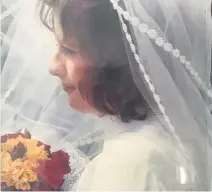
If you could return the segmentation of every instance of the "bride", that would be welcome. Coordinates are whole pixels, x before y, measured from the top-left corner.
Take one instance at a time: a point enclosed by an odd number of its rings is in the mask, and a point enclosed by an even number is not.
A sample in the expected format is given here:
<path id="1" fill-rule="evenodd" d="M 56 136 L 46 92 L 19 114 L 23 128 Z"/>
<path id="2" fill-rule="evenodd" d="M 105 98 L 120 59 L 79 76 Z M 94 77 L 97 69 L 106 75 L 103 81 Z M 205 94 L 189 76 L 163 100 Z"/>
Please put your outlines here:
<path id="1" fill-rule="evenodd" d="M 94 149 L 86 153 L 91 160 L 85 167 L 76 186 L 77 191 L 87 191 L 94 190 L 107 191 L 182 190 L 210 190 L 212 175 L 211 159 L 212 151 L 211 139 L 212 119 L 210 112 L 210 106 L 212 99 L 210 80 L 210 50 L 211 30 L 209 1 L 155 0 L 148 1 L 134 0 L 60 0 L 39 0 L 37 8 L 42 22 L 52 33 L 56 41 L 56 53 L 49 69 L 51 74 L 59 78 L 59 85 L 52 81 L 40 78 L 43 72 L 41 62 L 35 62 L 28 56 L 30 62 L 20 67 L 31 71 L 26 83 L 27 75 L 22 72 L 24 85 L 17 82 L 21 75 L 12 74 L 9 78 L 11 60 L 7 60 L 1 76 L 5 80 L 2 99 L 3 103 L 15 108 L 22 101 L 27 99 L 20 92 L 20 86 L 31 89 L 30 83 L 39 78 L 38 83 L 31 84 L 37 90 L 38 96 L 30 95 L 31 101 L 19 108 L 18 112 L 33 117 L 32 119 L 60 127 L 67 128 L 60 137 L 56 134 L 54 138 L 50 136 L 51 128 L 47 128 L 43 137 L 53 141 L 57 140 L 68 141 L 78 147 L 79 139 L 83 140 Z M 81 124 L 72 132 L 64 122 L 58 125 L 58 121 L 62 117 L 68 121 L 74 122 L 76 118 L 67 115 L 71 109 L 61 106 L 66 98 L 71 108 L 83 113 L 92 120 Z M 27 30 L 32 30 L 34 46 L 50 43 L 48 35 L 39 35 L 37 28 L 30 28 L 31 22 Z M 46 62 L 46 54 L 52 53 L 52 45 L 44 47 L 40 46 L 35 51 L 40 50 L 36 57 Z M 67 97 L 58 95 L 58 89 L 61 85 Z M 30 3 L 24 3 L 20 5 L 29 11 Z M 29 44 L 31 50 L 33 54 L 33 44 Z M 30 49 L 28 54 L 35 58 Z M 39 135 L 38 130 L 34 129 L 35 134 Z M 16 49 L 22 46 L 16 43 Z M 34 107 L 39 102 L 41 107 Z M 17 79 L 15 85 L 12 79 Z M 97 137 L 100 131 L 102 137 Z M 12 39 L 16 36 L 12 34 Z M 32 106 L 31 111 L 28 106 Z M 8 85 L 13 84 L 12 88 Z M 16 70 L 18 74 L 22 73 Z"/>

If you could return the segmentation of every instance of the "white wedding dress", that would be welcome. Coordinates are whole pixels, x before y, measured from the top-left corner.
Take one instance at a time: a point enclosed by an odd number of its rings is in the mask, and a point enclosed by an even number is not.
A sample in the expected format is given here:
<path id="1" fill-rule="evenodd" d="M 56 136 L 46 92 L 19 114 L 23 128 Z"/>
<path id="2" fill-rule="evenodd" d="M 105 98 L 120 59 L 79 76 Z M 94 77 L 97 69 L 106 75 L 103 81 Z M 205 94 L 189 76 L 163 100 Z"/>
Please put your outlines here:
<path id="1" fill-rule="evenodd" d="M 154 0 L 150 1 L 140 0 L 126 0 L 117 5 L 118 0 L 110 0 L 120 17 L 128 60 L 134 81 L 139 90 L 155 113 L 160 111 L 163 128 L 155 117 L 144 121 L 125 123 L 106 117 L 102 118 L 97 124 L 97 128 L 90 126 L 89 121 L 93 126 L 93 121 L 86 117 L 78 118 L 72 112 L 67 104 L 67 99 L 61 91 L 61 87 L 56 80 L 49 76 L 47 63 L 52 61 L 55 45 L 54 37 L 44 30 L 34 17 L 34 11 L 37 6 L 37 0 L 4 0 L 3 5 L 8 9 L 1 14 L 1 22 L 12 16 L 13 21 L 7 31 L 1 34 L 4 39 L 2 50 L 6 51 L 10 46 L 1 75 L 2 83 L 1 97 L 2 127 L 2 134 L 15 132 L 22 128 L 28 128 L 33 137 L 51 146 L 52 150 L 67 149 L 73 155 L 72 147 L 78 150 L 78 144 L 84 139 L 93 142 L 89 136 L 95 135 L 104 130 L 106 135 L 102 152 L 93 159 L 85 168 L 77 184 L 77 190 L 82 191 L 101 190 L 105 191 L 148 190 L 204 190 L 211 189 L 212 167 L 211 161 L 212 119 L 208 107 L 212 102 L 210 78 L 211 59 L 211 17 L 209 9 L 212 3 L 207 0 Z M 85 165 L 78 160 L 83 157 L 86 161 L 96 152 L 92 150 L 91 154 L 79 154 L 71 158 L 77 166 L 71 165 L 72 169 L 80 167 L 76 172 L 77 179 Z M 173 134 L 183 141 L 182 145 L 185 149 L 185 154 L 174 141 Z M 73 176 L 68 175 L 66 189 L 72 190 Z M 129 22 L 131 30 L 127 30 L 124 20 Z M 167 134 L 172 132 L 172 136 Z"/>
<path id="2" fill-rule="evenodd" d="M 117 120 L 116 121 L 107 119 L 107 123 L 102 120 L 102 126 L 105 126 L 105 129 L 110 126 L 118 127 L 123 126 L 123 130 L 128 125 L 129 132 L 125 132 L 105 141 L 103 151 L 87 165 L 78 183 L 78 191 L 128 191 L 159 190 L 197 190 L 198 188 L 195 179 L 195 175 L 192 174 L 185 162 L 184 156 L 179 153 L 161 126 L 157 122 L 156 117 L 143 122 L 122 123 Z"/>

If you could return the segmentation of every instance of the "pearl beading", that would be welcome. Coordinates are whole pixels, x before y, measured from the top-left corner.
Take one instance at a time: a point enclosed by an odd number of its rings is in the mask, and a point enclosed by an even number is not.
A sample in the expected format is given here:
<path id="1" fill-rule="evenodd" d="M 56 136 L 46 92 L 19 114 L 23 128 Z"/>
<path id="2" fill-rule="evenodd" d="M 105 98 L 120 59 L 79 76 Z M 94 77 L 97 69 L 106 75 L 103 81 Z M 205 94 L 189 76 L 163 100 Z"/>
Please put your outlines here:
<path id="1" fill-rule="evenodd" d="M 141 62 L 140 58 L 136 51 L 136 48 L 132 40 L 132 38 L 128 31 L 127 27 L 123 20 L 122 15 L 123 17 L 123 10 L 119 7 L 117 3 L 114 2 L 114 0 L 110 0 L 113 5 L 114 9 L 117 10 L 121 23 L 121 25 L 125 34 L 127 40 L 134 55 L 136 61 L 139 65 L 139 67 L 149 88 L 153 95 L 153 97 L 157 104 L 163 116 L 163 117 L 167 124 L 171 132 L 174 133 L 175 131 L 175 129 L 170 120 L 170 119 L 167 114 L 165 108 L 162 103 L 160 97 L 156 92 L 156 91 L 155 87 L 151 81 L 149 76 L 146 71 L 144 66 Z M 156 36 L 156 31 L 152 30 L 151 30 L 148 32 L 148 27 L 146 24 L 142 24 L 140 27 L 143 32 L 147 32 L 150 38 L 152 38 Z M 136 18 L 135 17 L 132 19 L 133 25 L 137 24 L 136 25 L 140 23 L 140 21 Z M 129 20 L 130 18 L 130 16 L 128 12 L 125 12 L 125 16 L 124 18 Z"/>
<path id="2" fill-rule="evenodd" d="M 142 34 L 146 34 L 150 39 L 154 41 L 156 45 L 163 48 L 166 52 L 170 53 L 182 63 L 185 68 L 192 78 L 197 84 L 204 92 L 211 101 L 212 101 L 212 92 L 211 88 L 207 87 L 206 83 L 201 79 L 198 73 L 192 65 L 190 61 L 182 54 L 181 54 L 179 49 L 173 47 L 173 45 L 168 42 L 158 35 L 157 31 L 153 30 L 155 29 L 150 29 L 147 24 L 143 23 L 141 23 L 139 19 L 137 17 L 131 16 L 128 12 L 123 10 L 118 4 L 115 0 L 110 0 L 113 5 L 114 9 L 117 11 L 120 16 L 120 18 L 122 17 L 128 21 L 134 26 L 137 26 L 139 30 Z M 126 26 L 122 26 L 125 33 L 126 29 Z M 126 39 L 128 40 L 130 38 L 128 33 Z"/>

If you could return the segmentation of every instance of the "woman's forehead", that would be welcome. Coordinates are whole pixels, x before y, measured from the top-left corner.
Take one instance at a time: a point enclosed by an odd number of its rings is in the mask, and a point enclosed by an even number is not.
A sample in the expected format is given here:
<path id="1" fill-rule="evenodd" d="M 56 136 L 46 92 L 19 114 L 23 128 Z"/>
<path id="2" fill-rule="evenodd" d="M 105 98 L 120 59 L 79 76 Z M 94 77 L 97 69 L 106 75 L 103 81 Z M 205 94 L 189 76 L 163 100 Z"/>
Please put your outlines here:
<path id="1" fill-rule="evenodd" d="M 80 47 L 76 36 L 72 34 L 67 35 L 67 34 L 63 36 L 62 34 L 62 36 L 58 36 L 58 33 L 55 33 L 55 38 L 58 43 L 58 44 L 63 45 L 70 48 L 74 49 L 75 51 L 79 51 L 80 49 Z"/>
<path id="2" fill-rule="evenodd" d="M 56 39 L 58 43 L 68 45 L 72 47 L 77 48 L 79 47 L 79 42 L 78 44 L 77 36 L 73 33 L 74 32 L 70 30 L 68 26 L 62 26 L 61 23 L 60 19 L 58 17 L 54 17 L 54 31 L 55 39 Z"/>

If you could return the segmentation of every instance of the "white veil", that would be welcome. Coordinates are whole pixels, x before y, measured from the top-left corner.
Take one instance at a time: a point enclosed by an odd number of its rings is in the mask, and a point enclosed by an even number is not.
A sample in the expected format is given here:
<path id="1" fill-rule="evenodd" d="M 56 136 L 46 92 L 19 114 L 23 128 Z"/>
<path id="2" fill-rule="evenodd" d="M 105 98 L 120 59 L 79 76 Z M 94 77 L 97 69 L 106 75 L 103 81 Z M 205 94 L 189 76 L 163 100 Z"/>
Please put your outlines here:
<path id="1" fill-rule="evenodd" d="M 195 160 L 194 165 L 205 190 L 211 186 L 212 172 L 212 120 L 209 106 L 212 102 L 210 77 L 211 69 L 211 29 L 210 0 L 184 0 L 111 0 L 112 5 L 119 15 L 128 56 L 134 80 L 139 89 L 151 107 L 158 116 L 167 132 L 173 136 L 183 153 L 185 153 L 184 146 L 189 148 L 192 152 Z M 4 58 L 1 74 L 1 85 L 2 129 L 3 133 L 13 132 L 27 125 L 35 136 L 56 147 L 63 147 L 65 142 L 86 152 L 87 157 L 91 158 L 101 150 L 101 143 L 106 136 L 96 118 L 90 115 L 83 115 L 69 108 L 67 102 L 66 96 L 61 90 L 60 86 L 56 80 L 48 74 L 48 66 L 54 53 L 55 43 L 54 36 L 42 26 L 35 13 L 36 0 L 7 0 L 0 2 L 6 9 L 1 14 L 1 21 L 3 25 L 10 18 L 11 22 L 7 30 L 1 32 L 2 44 L 2 58 Z M 91 144 L 94 140 L 97 144 L 93 144 L 91 150 L 81 148 L 81 145 Z M 107 130 L 108 135 L 115 134 L 121 130 Z M 125 23 L 130 22 L 130 29 Z M 58 140 L 57 146 L 53 143 Z"/>
<path id="2" fill-rule="evenodd" d="M 190 150 L 194 153 L 196 166 L 204 184 L 209 186 L 211 182 L 211 171 L 212 123 L 212 117 L 210 113 L 211 93 L 210 75 L 211 71 L 211 26 L 210 1 L 197 1 L 163 0 L 142 1 L 138 0 L 129 1 L 125 0 L 117 2 L 111 0 L 115 9 L 118 11 L 126 39 L 126 46 L 129 51 L 128 54 L 134 79 L 143 95 L 155 112 L 161 114 L 161 120 L 164 126 L 180 144 L 181 150 L 185 146 L 194 145 Z M 127 29 L 126 21 L 130 21 L 130 29 Z"/>

